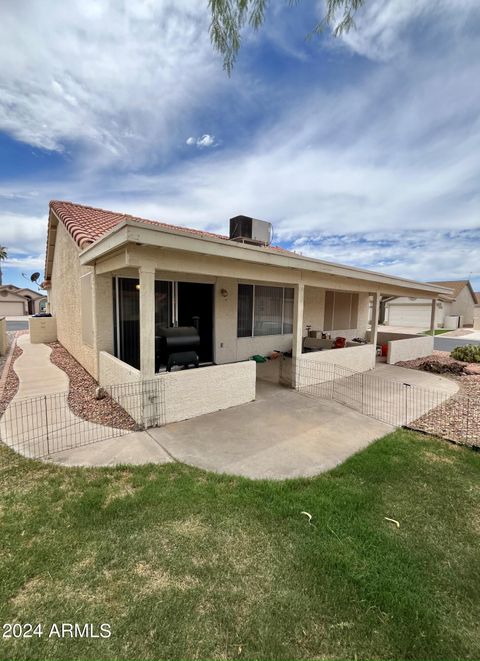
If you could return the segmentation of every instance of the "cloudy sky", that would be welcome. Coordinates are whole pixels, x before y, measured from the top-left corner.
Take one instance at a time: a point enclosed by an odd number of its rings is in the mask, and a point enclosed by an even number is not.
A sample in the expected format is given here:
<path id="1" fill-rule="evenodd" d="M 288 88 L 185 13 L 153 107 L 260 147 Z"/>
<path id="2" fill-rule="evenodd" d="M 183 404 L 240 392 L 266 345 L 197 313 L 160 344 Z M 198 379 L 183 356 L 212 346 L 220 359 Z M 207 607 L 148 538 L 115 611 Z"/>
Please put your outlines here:
<path id="1" fill-rule="evenodd" d="M 221 58 L 213 52 L 208 35 L 209 17 L 206 0 L 68 0 L 20 0 L 2 3 L 0 29 L 0 244 L 8 247 L 10 257 L 4 268 L 4 282 L 22 283 L 22 272 L 42 271 L 48 200 L 64 199 L 184 225 L 226 233 L 229 216 L 244 213 L 273 222 L 276 243 L 308 255 L 422 280 L 469 278 L 480 291 L 480 1 L 470 0 L 367 0 L 355 30 L 339 40 L 326 33 L 319 39 L 304 39 L 322 15 L 322 2 L 305 0 L 293 7 L 276 0 L 260 33 L 244 35 L 242 52 L 230 79 L 223 71 Z"/>

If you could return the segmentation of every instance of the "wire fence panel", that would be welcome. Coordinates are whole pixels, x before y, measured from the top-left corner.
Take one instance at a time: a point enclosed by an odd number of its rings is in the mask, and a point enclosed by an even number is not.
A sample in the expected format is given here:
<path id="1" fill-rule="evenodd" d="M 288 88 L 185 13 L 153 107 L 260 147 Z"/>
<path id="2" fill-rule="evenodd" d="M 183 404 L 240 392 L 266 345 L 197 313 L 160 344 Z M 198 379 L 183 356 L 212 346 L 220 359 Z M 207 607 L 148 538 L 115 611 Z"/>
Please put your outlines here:
<path id="1" fill-rule="evenodd" d="M 480 447 L 480 399 L 461 390 L 456 393 L 440 390 L 427 389 L 402 382 L 385 379 L 368 372 L 356 372 L 348 368 L 328 363 L 317 362 L 299 358 L 294 366 L 295 386 L 298 392 L 309 397 L 334 400 L 368 416 L 396 427 L 402 426 L 436 435 L 455 442 Z"/>
<path id="2" fill-rule="evenodd" d="M 118 437 L 154 426 L 161 426 L 165 424 L 165 401 L 163 380 L 156 380 L 114 385 L 104 388 L 101 416 L 95 409 L 95 399 L 87 398 L 79 406 L 78 397 L 75 401 L 75 414 L 69 404 L 69 392 L 57 393 L 12 401 L 0 419 L 0 441 L 4 444 L 25 457 L 38 459 L 54 455 L 59 452 Z"/>

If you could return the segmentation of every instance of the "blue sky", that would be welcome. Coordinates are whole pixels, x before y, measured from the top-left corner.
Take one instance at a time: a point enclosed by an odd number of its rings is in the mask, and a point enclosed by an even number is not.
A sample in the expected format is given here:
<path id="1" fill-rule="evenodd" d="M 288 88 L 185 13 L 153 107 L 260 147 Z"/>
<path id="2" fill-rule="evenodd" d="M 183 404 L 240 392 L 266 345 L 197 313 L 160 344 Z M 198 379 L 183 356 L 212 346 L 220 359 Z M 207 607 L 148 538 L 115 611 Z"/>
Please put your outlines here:
<path id="1" fill-rule="evenodd" d="M 128 3 L 123 0 L 26 0 L 3 4 L 0 28 L 0 244 L 8 246 L 10 258 L 4 267 L 4 282 L 25 283 L 21 275 L 43 270 L 48 200 L 65 199 L 192 227 L 227 232 L 228 218 L 243 212 L 273 222 L 276 242 L 303 254 L 421 280 L 469 278 L 480 291 L 480 3 L 476 0 L 368 0 L 357 18 L 357 29 L 337 40 L 327 32 L 319 39 L 305 40 L 305 36 L 322 15 L 323 3 L 305 0 L 290 9 L 287 2 L 273 2 L 264 28 L 257 33 L 245 32 L 238 62 L 230 79 L 223 71 L 221 59 L 209 44 L 207 3 L 199 0 L 138 0 Z"/>

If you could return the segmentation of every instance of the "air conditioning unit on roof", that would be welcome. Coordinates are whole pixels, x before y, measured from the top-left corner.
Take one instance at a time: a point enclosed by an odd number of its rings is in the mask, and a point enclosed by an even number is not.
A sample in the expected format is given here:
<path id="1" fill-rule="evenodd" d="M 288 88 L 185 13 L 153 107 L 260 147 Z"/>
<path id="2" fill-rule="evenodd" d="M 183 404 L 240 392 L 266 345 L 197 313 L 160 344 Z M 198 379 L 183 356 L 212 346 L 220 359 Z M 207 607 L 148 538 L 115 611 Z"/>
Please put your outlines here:
<path id="1" fill-rule="evenodd" d="M 230 239 L 234 241 L 248 243 L 248 244 L 270 246 L 272 239 L 272 223 L 243 215 L 238 215 L 230 219 Z"/>

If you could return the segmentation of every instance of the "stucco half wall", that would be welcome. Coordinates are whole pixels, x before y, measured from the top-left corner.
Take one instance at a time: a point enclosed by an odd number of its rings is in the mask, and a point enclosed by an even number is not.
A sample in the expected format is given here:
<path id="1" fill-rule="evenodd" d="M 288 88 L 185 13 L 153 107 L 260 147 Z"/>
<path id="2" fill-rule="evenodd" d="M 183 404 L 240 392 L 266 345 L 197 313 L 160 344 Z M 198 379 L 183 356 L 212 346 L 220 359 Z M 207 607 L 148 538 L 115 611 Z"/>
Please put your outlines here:
<path id="1" fill-rule="evenodd" d="M 430 335 L 414 337 L 407 339 L 400 339 L 386 342 L 388 346 L 387 357 L 387 364 L 394 364 L 400 361 L 413 360 L 422 357 L 430 355 L 434 348 L 434 337 Z"/>
<path id="2" fill-rule="evenodd" d="M 164 386 L 165 408 L 165 420 L 166 424 L 191 418 L 246 403 L 254 400 L 256 392 L 256 363 L 252 361 L 241 362 L 212 366 L 196 369 L 184 370 L 157 375 L 156 378 L 163 380 Z"/>
<path id="3" fill-rule="evenodd" d="M 296 388 L 300 388 L 330 380 L 332 377 L 332 370 L 322 368 L 326 365 L 337 366 L 349 370 L 352 374 L 371 370 L 375 368 L 376 352 L 376 347 L 371 344 L 366 344 L 353 347 L 348 347 L 340 349 L 327 350 L 303 354 L 294 369 L 294 384 Z M 339 378 L 345 376 L 344 372 L 340 372 Z"/>
<path id="4" fill-rule="evenodd" d="M 30 341 L 32 344 L 53 342 L 57 340 L 57 320 L 53 317 L 31 317 L 29 320 L 29 325 Z"/>
<path id="5" fill-rule="evenodd" d="M 162 410 L 162 420 L 166 423 L 176 422 L 249 402 L 255 399 L 256 387 L 256 364 L 253 360 L 159 374 L 154 379 L 161 382 L 163 395 Z M 142 423 L 144 416 L 142 401 L 143 386 L 140 372 L 106 352 L 99 353 L 99 376 L 101 386 L 115 386 L 111 392 L 114 398 L 137 422 Z"/>

